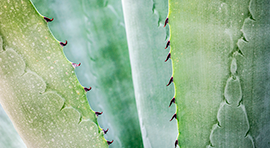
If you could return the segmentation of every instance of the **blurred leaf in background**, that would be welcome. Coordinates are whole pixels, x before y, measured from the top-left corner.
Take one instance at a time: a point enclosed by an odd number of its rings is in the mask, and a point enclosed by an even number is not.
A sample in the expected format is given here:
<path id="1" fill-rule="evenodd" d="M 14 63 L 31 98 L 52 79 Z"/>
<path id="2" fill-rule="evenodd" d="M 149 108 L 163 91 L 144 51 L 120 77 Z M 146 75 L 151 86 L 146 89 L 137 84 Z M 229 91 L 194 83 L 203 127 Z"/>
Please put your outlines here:
<path id="1" fill-rule="evenodd" d="M 23 141 L 18 134 L 13 125 L 11 121 L 5 112 L 0 104 L 0 137 L 0 147 L 3 148 L 26 148 L 26 146 Z"/>

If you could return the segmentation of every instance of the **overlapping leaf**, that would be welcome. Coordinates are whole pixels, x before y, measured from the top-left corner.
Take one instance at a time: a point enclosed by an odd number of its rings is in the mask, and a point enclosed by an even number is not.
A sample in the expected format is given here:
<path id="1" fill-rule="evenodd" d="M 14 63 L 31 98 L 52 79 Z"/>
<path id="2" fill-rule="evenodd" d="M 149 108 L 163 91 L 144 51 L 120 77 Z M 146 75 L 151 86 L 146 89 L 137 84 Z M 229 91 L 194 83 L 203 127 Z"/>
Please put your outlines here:
<path id="1" fill-rule="evenodd" d="M 173 97 L 173 86 L 166 86 L 171 76 L 171 65 L 169 61 L 166 64 L 164 61 L 168 53 L 168 49 L 164 50 L 167 40 L 166 41 L 168 35 L 165 28 L 163 27 L 163 23 L 166 17 L 168 8 L 167 1 L 161 0 L 139 0 L 135 1 L 129 0 L 122 1 L 125 19 L 128 43 L 132 70 L 132 74 L 137 105 L 141 129 L 144 143 L 144 147 L 173 147 L 177 136 L 177 129 L 175 121 L 169 122 L 175 111 L 174 107 L 169 108 L 168 106 L 170 101 Z"/>
<path id="2" fill-rule="evenodd" d="M 53 38 L 48 29 L 45 21 L 35 10 L 29 1 L 24 0 L 20 1 L 8 1 L 1 1 L 0 8 L 0 33 L 1 37 L 0 48 L 0 82 L 1 80 L 0 98 L 1 104 L 11 119 L 27 147 L 52 147 L 56 146 L 71 147 L 83 147 L 90 145 L 93 147 L 107 147 L 107 144 L 97 126 L 96 115 L 91 109 L 86 99 L 86 94 L 82 87 L 78 82 L 70 62 L 68 62 L 63 53 L 60 44 Z"/>
<path id="3" fill-rule="evenodd" d="M 171 50 L 173 63 L 174 79 L 176 90 L 177 115 L 179 128 L 179 147 L 241 147 L 245 148 L 250 147 L 269 147 L 269 138 L 265 137 L 269 131 L 269 79 L 269 43 L 268 27 L 269 21 L 269 3 L 265 1 L 245 0 L 232 1 L 188 0 L 184 1 L 170 0 L 170 10 L 169 21 L 171 29 Z"/>
<path id="4" fill-rule="evenodd" d="M 100 125 L 104 130 L 109 129 L 104 138 L 115 141 L 110 147 L 142 147 L 142 141 L 133 87 L 125 30 L 122 9 L 120 0 L 109 1 L 99 0 L 90 1 L 84 0 L 76 1 L 70 0 L 65 2 L 52 0 L 48 1 L 33 0 L 34 4 L 41 14 L 55 19 L 48 25 L 56 38 L 63 41 L 68 39 L 68 44 L 63 50 L 70 61 L 77 63 L 81 63 L 81 66 L 76 68 L 76 74 L 81 84 L 86 87 L 92 86 L 92 89 L 87 96 L 92 109 L 104 113 L 98 119 Z"/>

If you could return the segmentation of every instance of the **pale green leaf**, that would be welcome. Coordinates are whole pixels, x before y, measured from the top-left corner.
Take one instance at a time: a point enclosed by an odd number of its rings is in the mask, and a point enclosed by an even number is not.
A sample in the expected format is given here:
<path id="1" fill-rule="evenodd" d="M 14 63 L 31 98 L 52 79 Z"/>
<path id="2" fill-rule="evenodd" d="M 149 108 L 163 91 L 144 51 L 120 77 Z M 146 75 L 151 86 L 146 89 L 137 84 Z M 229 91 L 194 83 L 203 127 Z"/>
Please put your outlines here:
<path id="1" fill-rule="evenodd" d="M 269 5 L 268 1 L 242 0 L 210 1 L 188 0 L 181 1 L 175 0 L 170 0 L 169 22 L 171 30 L 171 49 L 173 65 L 174 81 L 176 88 L 176 95 L 177 113 L 179 133 L 179 145 L 184 148 L 197 147 L 240 147 L 244 148 L 255 147 L 269 147 L 269 127 L 270 118 L 269 97 L 269 47 Z"/>
<path id="2" fill-rule="evenodd" d="M 167 0 L 139 0 L 135 1 L 131 0 L 123 0 L 122 2 L 123 6 L 126 28 L 132 72 L 133 81 L 136 100 L 144 146 L 147 148 L 153 147 L 155 148 L 159 147 L 163 148 L 168 147 L 174 147 L 174 143 L 177 137 L 177 128 L 175 120 L 170 122 L 170 120 L 175 111 L 174 107 L 169 108 L 169 103 L 173 96 L 173 85 L 168 87 L 166 86 L 172 74 L 170 62 L 165 63 L 164 61 L 168 53 L 168 49 L 164 50 L 167 40 L 166 28 L 163 27 L 163 23 L 166 17 L 168 9 Z"/>
<path id="3" fill-rule="evenodd" d="M 28 147 L 85 147 L 89 145 L 92 147 L 107 147 L 107 144 L 98 128 L 95 113 L 91 110 L 86 98 L 86 94 L 82 87 L 78 82 L 70 62 L 68 62 L 63 53 L 60 44 L 53 38 L 48 29 L 45 21 L 35 10 L 29 1 L 23 0 L 21 1 L 2 1 L 0 5 L 0 33 L 1 37 L 0 48 L 0 79 L 1 83 L 0 92 L 0 100 L 1 104 L 9 116 L 18 132 Z"/>

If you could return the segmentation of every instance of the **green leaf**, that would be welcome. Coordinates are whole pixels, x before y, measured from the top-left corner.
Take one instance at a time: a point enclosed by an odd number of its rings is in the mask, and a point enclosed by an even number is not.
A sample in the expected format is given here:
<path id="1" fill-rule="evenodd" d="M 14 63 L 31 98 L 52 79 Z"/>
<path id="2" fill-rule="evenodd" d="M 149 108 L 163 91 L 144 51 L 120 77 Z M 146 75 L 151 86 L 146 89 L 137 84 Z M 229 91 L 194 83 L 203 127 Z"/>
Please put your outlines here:
<path id="1" fill-rule="evenodd" d="M 269 52 L 269 26 L 269 13 L 264 13 L 269 9 L 269 5 L 267 1 L 249 1 L 245 0 L 229 1 L 210 1 L 188 0 L 184 1 L 170 0 L 169 22 L 171 31 L 171 49 L 173 65 L 173 73 L 176 92 L 177 115 L 179 132 L 179 143 L 180 147 L 241 147 L 245 148 L 250 147 L 269 147 L 269 138 L 266 136 L 269 131 L 270 114 L 269 101 Z"/>
<path id="2" fill-rule="evenodd" d="M 269 17 L 270 15 L 269 10 L 270 8 L 269 1 L 265 0 L 259 1 L 252 0 L 250 6 L 250 12 L 255 20 L 250 19 L 246 19 L 243 27 L 243 31 L 245 35 L 248 42 L 240 42 L 239 46 L 244 55 L 244 57 L 240 59 L 240 57 L 236 58 L 239 63 L 238 70 L 241 81 L 242 89 L 242 101 L 245 106 L 250 127 L 249 132 L 250 136 L 253 137 L 255 147 L 270 147 L 270 137 L 268 136 L 270 132 L 270 96 L 269 92 L 270 88 L 270 66 L 269 68 L 270 46 L 269 40 L 270 38 L 270 22 Z"/>
<path id="3" fill-rule="evenodd" d="M 96 114 L 91 110 L 86 98 L 86 94 L 82 87 L 78 82 L 70 62 L 67 61 L 58 42 L 53 38 L 48 29 L 45 21 L 35 10 L 29 1 L 23 0 L 21 1 L 2 1 L 0 5 L 0 34 L 1 38 L 0 47 L 0 80 L 1 84 L 0 91 L 0 98 L 1 104 L 11 119 L 19 134 L 25 142 L 28 147 L 53 147 L 56 145 L 65 147 L 69 146 L 74 147 L 84 147 L 88 145 L 99 147 L 107 147 L 107 143 L 104 139 L 96 124 Z"/>
<path id="4" fill-rule="evenodd" d="M 177 137 L 176 121 L 169 122 L 174 113 L 174 107 L 169 108 L 168 105 L 173 96 L 173 85 L 166 87 L 167 84 L 171 76 L 171 64 L 164 62 L 168 53 L 168 50 L 164 50 L 167 40 L 166 39 L 168 35 L 165 28 L 163 28 L 163 20 L 165 20 L 167 13 L 167 1 L 163 0 L 139 0 L 135 1 L 131 0 L 123 0 L 122 2 L 123 6 L 126 28 L 131 64 L 133 81 L 141 129 L 144 143 L 144 147 L 174 147 L 174 143 Z"/>
<path id="5" fill-rule="evenodd" d="M 96 111 L 103 111 L 102 115 L 98 117 L 98 124 L 104 129 L 110 129 L 105 136 L 106 139 L 115 141 L 109 146 L 114 148 L 125 147 L 143 147 L 142 138 L 139 123 L 133 87 L 125 29 L 121 4 L 120 0 L 109 1 L 99 0 L 90 0 L 92 1 L 82 0 L 77 1 L 71 0 L 65 1 L 65 3 L 58 1 L 44 1 L 33 0 L 33 2 L 41 14 L 54 19 L 49 25 L 52 32 L 57 39 L 63 40 L 68 40 L 69 44 L 63 49 L 69 60 L 76 63 L 81 63 L 81 66 L 76 68 L 76 74 L 80 82 L 84 86 L 91 86 L 92 90 L 87 95 L 91 108 Z"/>
<path id="6" fill-rule="evenodd" d="M 181 148 L 200 147 L 241 147 L 246 148 L 259 147 L 270 147 L 269 135 L 270 131 L 269 84 L 270 31 L 269 24 L 269 5 L 267 0 L 226 0 L 216 1 L 206 0 L 202 1 L 196 0 L 169 0 L 169 13 L 170 37 L 168 25 L 165 29 L 163 24 L 167 14 L 167 1 L 157 0 L 149 0 L 139 1 L 123 0 L 122 4 L 125 18 L 125 26 L 120 1 L 97 0 L 93 1 L 74 1 L 58 2 L 54 0 L 46 1 L 34 0 L 40 12 L 48 17 L 54 17 L 54 22 L 50 24 L 50 28 L 56 38 L 62 41 L 68 40 L 68 44 L 63 50 L 70 61 L 83 64 L 76 68 L 76 74 L 82 86 L 94 88 L 87 94 L 90 105 L 88 104 L 85 93 L 75 76 L 71 63 L 66 60 L 61 47 L 51 35 L 44 20 L 38 15 L 30 4 L 24 1 L 18 2 L 5 1 L 0 4 L 0 81 L 0 101 L 24 141 L 28 147 L 52 147 L 57 146 L 70 147 L 108 147 L 102 133 L 97 124 L 97 119 L 90 106 L 96 111 L 105 112 L 98 120 L 102 128 L 111 128 L 105 138 L 116 141 L 109 147 L 173 147 L 178 141 Z M 176 98 L 176 114 L 177 120 L 169 121 L 175 112 L 174 107 L 167 108 L 172 97 Z M 163 49 L 169 39 L 172 64 L 163 62 L 170 51 Z M 170 86 L 166 87 L 172 74 L 173 82 Z M 173 84 L 175 89 L 175 94 L 173 97 Z M 126 38 L 127 38 L 129 50 L 127 48 Z M 178 123 L 178 133 L 176 128 Z"/>
<path id="7" fill-rule="evenodd" d="M 13 125 L 11 121 L 5 112 L 0 103 L 0 122 L 1 120 L 0 127 L 0 137 L 1 135 L 0 143 L 0 147 L 5 148 L 26 148 L 26 146 L 23 141 L 18 134 Z"/>

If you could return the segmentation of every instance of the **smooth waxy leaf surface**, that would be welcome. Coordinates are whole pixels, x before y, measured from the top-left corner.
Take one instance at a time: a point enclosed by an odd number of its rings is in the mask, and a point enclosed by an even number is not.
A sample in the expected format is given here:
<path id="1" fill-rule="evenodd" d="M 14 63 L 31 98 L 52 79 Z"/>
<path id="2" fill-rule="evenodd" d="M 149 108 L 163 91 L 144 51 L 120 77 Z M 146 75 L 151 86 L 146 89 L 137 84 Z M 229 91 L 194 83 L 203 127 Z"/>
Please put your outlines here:
<path id="1" fill-rule="evenodd" d="M 33 0 L 33 3 L 41 14 L 50 18 L 54 18 L 54 22 L 49 23 L 49 27 L 56 38 L 63 41 L 68 40 L 69 44 L 63 49 L 69 60 L 76 63 L 81 63 L 81 66 L 76 68 L 76 74 L 81 84 L 86 87 L 92 86 L 92 90 L 87 95 L 89 101 L 92 109 L 104 113 L 98 119 L 100 125 L 104 130 L 109 129 L 104 138 L 115 141 L 109 146 L 114 148 L 143 147 L 134 93 L 129 58 L 122 8 L 120 0 L 111 0 L 107 1 L 101 0 L 78 0 L 80 1 L 69 0 L 64 2 L 53 0 L 48 1 L 44 0 Z"/>
<path id="2" fill-rule="evenodd" d="M 270 98 L 269 93 L 269 65 L 269 28 L 269 3 L 266 1 L 245 0 L 229 1 L 213 1 L 207 0 L 203 1 L 191 0 L 182 1 L 174 0 L 170 0 L 169 21 L 171 32 L 171 49 L 173 65 L 173 73 L 176 92 L 177 115 L 179 128 L 179 147 L 241 147 L 245 148 L 250 147 L 269 147 L 270 139 L 266 136 L 269 131 L 269 102 Z"/>
<path id="3" fill-rule="evenodd" d="M 5 112 L 1 105 L 0 106 L 0 140 L 0 147 L 7 148 L 5 147 L 12 148 L 26 148 L 26 146 L 23 141 L 18 134 L 13 125 L 11 121 Z"/>
<path id="4" fill-rule="evenodd" d="M 177 136 L 177 128 L 175 120 L 170 122 L 170 120 L 175 111 L 174 107 L 169 108 L 168 105 L 173 96 L 173 85 L 166 87 L 172 73 L 171 70 L 171 65 L 169 61 L 166 64 L 164 61 L 168 53 L 168 49 L 164 50 L 167 40 L 168 33 L 163 26 L 163 23 L 166 17 L 168 9 L 167 1 L 163 0 L 139 0 L 135 1 L 131 0 L 124 0 L 122 1 L 126 27 L 129 50 L 134 88 L 140 123 L 145 148 L 154 147 L 173 147 Z"/>
<path id="5" fill-rule="evenodd" d="M 0 47 L 0 80 L 1 84 L 0 91 L 0 98 L 1 104 L 11 119 L 15 127 L 27 146 L 28 147 L 54 147 L 58 146 L 69 147 L 107 147 L 107 144 L 97 126 L 96 116 L 90 108 L 86 98 L 86 94 L 82 87 L 78 82 L 70 62 L 67 61 L 62 51 L 62 47 L 52 36 L 47 28 L 47 24 L 44 20 L 35 10 L 29 1 L 24 0 L 18 1 L 1 1 L 0 8 L 0 34 L 1 38 Z"/>

